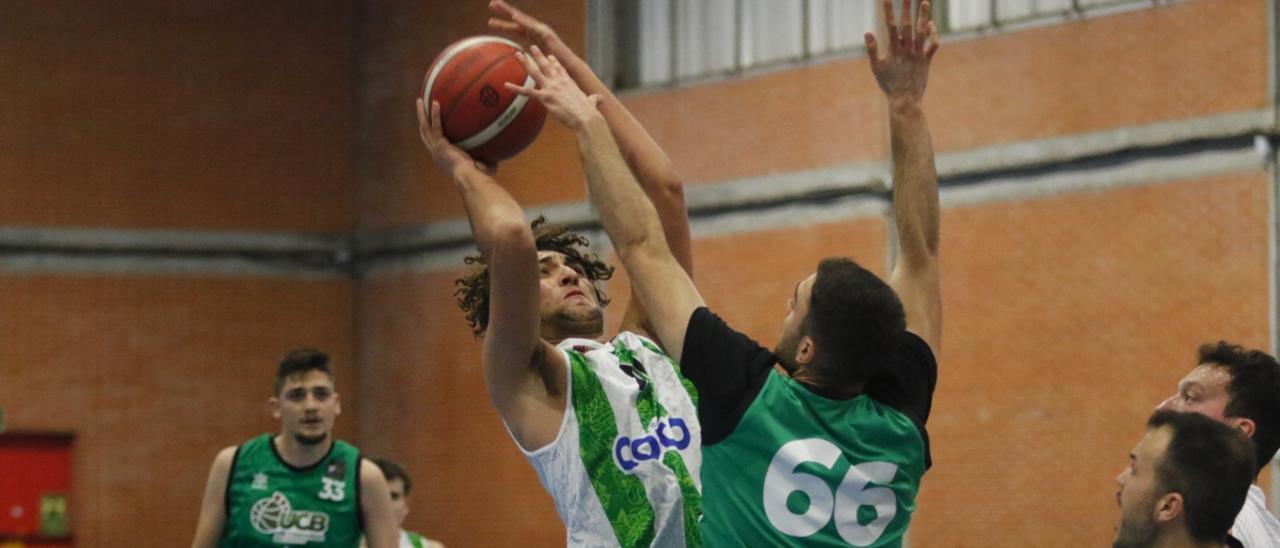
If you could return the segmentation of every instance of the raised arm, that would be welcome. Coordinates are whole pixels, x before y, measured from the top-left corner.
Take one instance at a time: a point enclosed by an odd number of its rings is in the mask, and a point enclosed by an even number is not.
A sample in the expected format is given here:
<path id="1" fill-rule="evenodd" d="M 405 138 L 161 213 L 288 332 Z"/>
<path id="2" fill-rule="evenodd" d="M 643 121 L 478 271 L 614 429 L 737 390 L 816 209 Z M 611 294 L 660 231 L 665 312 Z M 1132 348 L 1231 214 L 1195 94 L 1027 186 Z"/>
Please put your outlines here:
<path id="1" fill-rule="evenodd" d="M 931 60 L 939 46 L 937 30 L 930 17 L 930 4 L 927 0 L 920 3 L 918 16 L 913 26 L 909 0 L 903 0 L 900 20 L 895 25 L 891 0 L 884 0 L 883 6 L 889 38 L 886 58 L 879 58 L 879 46 L 873 33 L 867 33 L 865 37 L 872 71 L 888 102 L 891 151 L 893 162 L 893 214 L 896 225 L 898 251 L 890 282 L 902 301 L 906 312 L 908 329 L 925 340 L 936 354 L 940 351 L 942 317 L 938 260 L 940 232 L 940 213 L 937 178 L 931 141 L 922 105 Z"/>
<path id="2" fill-rule="evenodd" d="M 419 98 L 417 108 L 421 138 L 439 167 L 451 176 L 464 203 L 476 243 L 488 267 L 489 275 L 489 321 L 483 344 L 483 366 L 485 383 L 493 404 L 521 446 L 527 448 L 540 447 L 554 439 L 564 413 L 564 365 L 552 348 L 540 338 L 540 300 L 538 258 L 532 230 L 515 200 L 463 151 L 446 141 L 441 130 L 439 104 L 433 102 L 429 118 Z M 549 374 L 540 375 L 547 368 L 553 369 Z"/>
<path id="3" fill-rule="evenodd" d="M 192 548 L 213 548 L 217 546 L 223 531 L 226 519 L 225 500 L 225 493 L 230 470 L 237 448 L 233 446 L 222 449 L 215 458 L 208 476 L 202 500 L 202 504 Z"/>
<path id="4" fill-rule="evenodd" d="M 490 28 L 525 38 L 541 49 L 546 54 L 556 58 L 569 76 L 585 94 L 599 96 L 598 110 L 603 117 L 626 164 L 655 208 L 671 253 L 689 275 L 693 276 L 692 246 L 682 181 L 668 156 L 626 107 L 597 76 L 585 61 L 563 42 L 550 26 L 500 0 L 492 0 L 489 5 L 494 17 L 489 20 Z M 641 328 L 648 330 L 647 318 L 637 299 L 632 299 L 623 320 L 623 329 Z"/>
<path id="5" fill-rule="evenodd" d="M 688 321 L 695 309 L 703 303 L 687 272 L 682 269 L 669 248 L 656 210 L 639 186 L 620 154 L 609 127 L 597 108 L 600 97 L 586 95 L 573 81 L 555 57 L 545 57 L 537 46 L 532 46 L 530 56 L 521 56 L 538 88 L 521 88 L 508 84 L 511 88 L 541 101 L 555 118 L 576 134 L 587 180 L 589 195 L 611 240 L 631 278 L 636 294 L 648 313 L 653 333 L 671 356 L 678 361 Z"/>

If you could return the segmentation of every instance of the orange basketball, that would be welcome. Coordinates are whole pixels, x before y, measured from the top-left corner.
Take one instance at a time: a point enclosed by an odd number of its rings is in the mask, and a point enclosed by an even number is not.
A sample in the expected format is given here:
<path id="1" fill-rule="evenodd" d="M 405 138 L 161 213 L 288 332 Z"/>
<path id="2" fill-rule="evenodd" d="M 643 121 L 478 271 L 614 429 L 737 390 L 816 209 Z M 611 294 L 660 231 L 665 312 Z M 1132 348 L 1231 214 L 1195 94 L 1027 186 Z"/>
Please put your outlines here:
<path id="1" fill-rule="evenodd" d="M 469 153 L 475 159 L 491 165 L 516 155 L 533 141 L 545 121 L 546 111 L 541 103 L 507 89 L 503 84 L 509 82 L 521 87 L 532 85 L 533 81 L 515 53 L 522 50 L 518 44 L 506 39 L 490 36 L 475 36 L 458 41 L 447 47 L 436 59 L 428 70 L 424 81 L 423 98 L 428 110 L 432 100 L 439 102 L 444 135 L 448 140 Z"/>

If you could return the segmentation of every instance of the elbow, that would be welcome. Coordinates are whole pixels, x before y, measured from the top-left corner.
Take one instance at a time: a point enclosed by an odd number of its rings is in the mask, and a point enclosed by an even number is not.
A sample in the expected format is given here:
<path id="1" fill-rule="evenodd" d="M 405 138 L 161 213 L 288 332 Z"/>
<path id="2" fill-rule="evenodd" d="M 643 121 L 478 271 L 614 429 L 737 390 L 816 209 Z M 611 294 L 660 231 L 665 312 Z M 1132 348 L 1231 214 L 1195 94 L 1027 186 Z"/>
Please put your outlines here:
<path id="1" fill-rule="evenodd" d="M 534 237 L 530 225 L 525 222 L 523 218 L 513 218 L 497 221 L 490 227 L 489 234 L 490 250 L 486 254 L 491 256 L 495 254 L 506 255 L 534 250 L 536 246 Z"/>
<path id="2" fill-rule="evenodd" d="M 675 174 L 673 169 L 668 169 L 664 175 L 655 181 L 654 192 L 659 195 L 664 202 L 675 204 L 684 205 L 685 198 L 683 181 Z"/>
<path id="3" fill-rule="evenodd" d="M 630 266 L 637 261 L 642 261 L 657 256 L 657 254 L 664 250 L 665 246 L 664 242 L 658 241 L 651 237 L 644 237 L 621 243 L 616 247 L 616 251 L 621 262 L 627 267 L 628 271 L 632 270 Z"/>

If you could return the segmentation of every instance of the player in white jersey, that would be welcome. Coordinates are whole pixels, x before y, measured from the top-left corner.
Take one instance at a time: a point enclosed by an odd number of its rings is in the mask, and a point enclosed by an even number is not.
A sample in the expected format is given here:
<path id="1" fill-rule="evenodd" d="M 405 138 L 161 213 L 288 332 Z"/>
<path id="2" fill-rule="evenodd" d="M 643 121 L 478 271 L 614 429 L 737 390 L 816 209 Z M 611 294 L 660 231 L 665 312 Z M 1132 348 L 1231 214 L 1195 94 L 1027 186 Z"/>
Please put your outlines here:
<path id="1" fill-rule="evenodd" d="M 1179 382 L 1176 393 L 1160 404 L 1156 409 L 1194 412 L 1203 414 L 1239 430 L 1252 439 L 1256 450 L 1257 472 L 1261 471 L 1280 447 L 1280 365 L 1275 358 L 1265 353 L 1220 341 L 1215 344 L 1205 344 L 1200 347 L 1198 365 Z M 1280 547 L 1280 522 L 1266 506 L 1266 497 L 1258 485 L 1252 485 L 1243 507 L 1237 516 L 1231 532 L 1246 548 Z"/>
<path id="2" fill-rule="evenodd" d="M 468 259 L 480 271 L 459 281 L 459 303 L 477 334 L 483 334 L 483 374 L 489 395 L 515 442 L 531 461 L 566 526 L 569 545 L 611 546 L 698 545 L 699 485 L 700 431 L 691 395 L 676 366 L 648 337 L 646 314 L 632 301 L 623 317 L 620 334 L 609 339 L 604 333 L 602 307 L 609 301 L 595 283 L 609 278 L 613 269 L 586 251 L 586 239 L 538 219 L 530 227 L 518 203 L 490 177 L 494 173 L 442 137 L 439 104 L 425 105 L 419 99 L 417 108 L 421 138 L 438 166 L 452 177 L 465 205 L 480 256 Z M 558 59 L 578 85 L 599 97 L 598 108 L 608 125 L 609 146 L 617 147 L 659 211 L 670 249 L 687 271 L 691 268 L 691 246 L 682 187 L 670 161 L 625 107 L 548 26 L 499 1 L 491 2 L 492 28 L 522 36 Z"/>

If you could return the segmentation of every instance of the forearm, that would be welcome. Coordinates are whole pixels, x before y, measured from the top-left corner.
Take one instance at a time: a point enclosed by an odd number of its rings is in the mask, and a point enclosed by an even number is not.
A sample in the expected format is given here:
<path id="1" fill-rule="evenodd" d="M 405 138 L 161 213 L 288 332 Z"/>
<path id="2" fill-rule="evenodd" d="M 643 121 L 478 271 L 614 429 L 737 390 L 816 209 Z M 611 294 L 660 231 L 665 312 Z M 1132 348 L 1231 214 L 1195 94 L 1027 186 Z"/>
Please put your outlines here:
<path id="1" fill-rule="evenodd" d="M 919 101 L 903 99 L 891 100 L 889 121 L 893 162 L 893 209 L 902 260 L 911 263 L 934 259 L 938 253 L 940 221 L 937 178 L 932 145 L 925 116 Z"/>
<path id="2" fill-rule="evenodd" d="M 637 184 L 633 175 L 621 157 L 609 128 L 603 117 L 593 117 L 576 130 L 577 137 L 591 202 L 597 210 L 605 230 L 617 251 L 625 259 L 632 252 L 666 250 L 667 243 L 654 205 Z"/>
<path id="3" fill-rule="evenodd" d="M 687 272 L 692 273 L 692 247 L 682 181 L 669 157 L 627 108 L 598 77 L 584 61 L 558 39 L 549 49 L 561 61 L 569 75 L 585 93 L 599 96 L 601 100 L 598 108 L 608 125 L 616 146 L 645 194 L 650 198 L 659 216 L 667 242 L 673 254 Z"/>
<path id="4" fill-rule="evenodd" d="M 513 224 L 527 226 L 522 210 L 509 193 L 490 177 L 477 169 L 468 169 L 454 174 L 454 179 L 463 200 L 476 244 L 483 256 L 491 257 L 497 239 Z"/>

